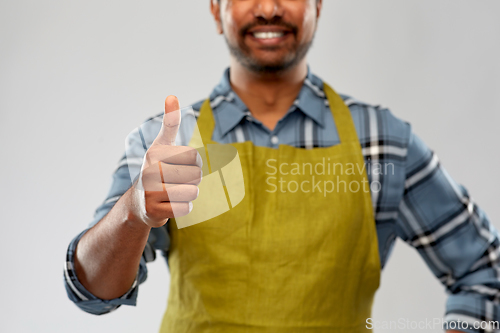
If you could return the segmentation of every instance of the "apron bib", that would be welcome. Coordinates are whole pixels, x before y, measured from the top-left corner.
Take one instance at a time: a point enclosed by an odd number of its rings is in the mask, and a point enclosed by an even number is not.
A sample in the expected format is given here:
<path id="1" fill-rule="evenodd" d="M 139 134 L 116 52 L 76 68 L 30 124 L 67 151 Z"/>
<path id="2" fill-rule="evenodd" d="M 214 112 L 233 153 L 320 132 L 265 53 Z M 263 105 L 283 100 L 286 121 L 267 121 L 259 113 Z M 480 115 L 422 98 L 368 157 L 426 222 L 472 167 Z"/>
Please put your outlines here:
<path id="1" fill-rule="evenodd" d="M 370 193 L 360 145 L 350 111 L 338 94 L 325 83 L 324 87 L 340 138 L 340 144 L 325 148 L 303 149 L 281 144 L 278 149 L 254 146 L 251 141 L 230 144 L 238 150 L 243 173 L 245 195 L 240 203 L 225 213 L 207 221 L 184 228 L 178 228 L 174 218 L 170 224 L 171 246 L 168 254 L 171 279 L 167 309 L 161 327 L 161 333 L 180 333 L 305 332 L 365 332 L 375 293 L 379 285 L 380 267 L 376 230 Z M 215 123 L 208 99 L 202 106 L 198 120 L 199 134 L 205 145 L 218 143 L 211 140 Z M 189 146 L 201 147 L 194 134 Z M 283 173 L 276 172 L 281 165 Z"/>

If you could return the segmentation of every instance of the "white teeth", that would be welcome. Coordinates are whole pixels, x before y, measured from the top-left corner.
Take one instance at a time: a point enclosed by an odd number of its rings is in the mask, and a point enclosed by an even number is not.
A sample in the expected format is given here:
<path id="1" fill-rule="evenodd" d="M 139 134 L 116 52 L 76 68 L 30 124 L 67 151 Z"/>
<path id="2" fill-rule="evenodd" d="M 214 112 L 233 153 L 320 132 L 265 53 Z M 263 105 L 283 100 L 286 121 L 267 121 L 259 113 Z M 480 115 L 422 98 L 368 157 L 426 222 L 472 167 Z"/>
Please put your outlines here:
<path id="1" fill-rule="evenodd" d="M 281 38 L 280 37 L 284 36 L 284 33 L 282 32 L 257 32 L 253 33 L 253 35 L 255 38 L 262 39 Z"/>

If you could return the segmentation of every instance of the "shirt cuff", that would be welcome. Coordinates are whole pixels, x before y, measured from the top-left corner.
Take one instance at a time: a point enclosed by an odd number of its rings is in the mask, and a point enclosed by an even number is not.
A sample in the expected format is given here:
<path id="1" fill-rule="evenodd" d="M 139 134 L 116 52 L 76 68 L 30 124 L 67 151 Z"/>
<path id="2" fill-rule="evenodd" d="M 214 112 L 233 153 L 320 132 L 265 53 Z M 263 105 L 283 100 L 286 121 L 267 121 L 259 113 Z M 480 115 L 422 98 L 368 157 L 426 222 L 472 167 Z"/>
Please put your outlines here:
<path id="1" fill-rule="evenodd" d="M 446 315 L 444 319 L 443 330 L 455 330 L 469 333 L 490 332 L 500 332 L 500 309 L 498 305 L 481 295 L 470 293 L 465 294 L 449 295 L 446 306 Z"/>
<path id="2" fill-rule="evenodd" d="M 104 300 L 97 297 L 88 291 L 79 281 L 74 268 L 74 253 L 79 240 L 90 229 L 86 229 L 76 237 L 70 244 L 68 248 L 66 260 L 64 267 L 64 282 L 68 297 L 81 309 L 86 312 L 97 315 L 105 314 L 114 311 L 122 305 L 128 305 L 135 306 L 136 304 L 138 292 L 138 285 L 146 279 L 147 273 L 146 263 L 143 257 L 141 260 L 140 265 L 135 279 L 131 287 L 123 296 L 110 300 Z"/>

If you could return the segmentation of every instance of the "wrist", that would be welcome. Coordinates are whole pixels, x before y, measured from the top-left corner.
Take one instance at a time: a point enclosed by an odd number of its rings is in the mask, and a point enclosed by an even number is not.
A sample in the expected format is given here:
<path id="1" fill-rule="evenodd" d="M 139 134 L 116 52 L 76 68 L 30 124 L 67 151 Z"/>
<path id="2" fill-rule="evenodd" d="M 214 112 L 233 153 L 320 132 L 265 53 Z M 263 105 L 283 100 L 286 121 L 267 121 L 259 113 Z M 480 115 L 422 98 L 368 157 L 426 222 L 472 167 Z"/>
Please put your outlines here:
<path id="1" fill-rule="evenodd" d="M 136 196 L 137 196 L 136 189 L 133 187 L 127 191 L 117 203 L 120 205 L 119 209 L 122 213 L 122 219 L 123 224 L 137 232 L 148 232 L 152 229 L 141 216 L 140 211 L 140 205 L 137 201 Z"/>

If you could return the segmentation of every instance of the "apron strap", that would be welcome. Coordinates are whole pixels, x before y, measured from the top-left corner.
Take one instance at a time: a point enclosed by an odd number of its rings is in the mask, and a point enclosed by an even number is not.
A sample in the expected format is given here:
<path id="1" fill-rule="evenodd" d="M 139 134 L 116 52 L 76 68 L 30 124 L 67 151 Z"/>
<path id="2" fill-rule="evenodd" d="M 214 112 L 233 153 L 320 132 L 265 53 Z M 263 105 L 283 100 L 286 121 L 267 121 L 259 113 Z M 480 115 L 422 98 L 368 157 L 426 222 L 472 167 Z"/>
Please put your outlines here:
<path id="1" fill-rule="evenodd" d="M 197 121 L 197 126 L 195 126 L 193 135 L 190 141 L 189 146 L 199 148 L 210 143 L 215 143 L 212 140 L 212 134 L 215 127 L 215 123 L 211 106 L 210 100 L 209 98 L 204 101 L 201 107 L 199 115 Z"/>
<path id="2" fill-rule="evenodd" d="M 356 130 L 351 114 L 350 110 L 339 95 L 328 84 L 324 83 L 324 91 L 329 102 L 330 107 L 339 137 L 341 143 L 350 142 L 359 142 Z"/>
<path id="3" fill-rule="evenodd" d="M 349 109 L 339 95 L 328 84 L 324 83 L 324 91 L 329 103 L 330 107 L 336 126 L 341 143 L 348 142 L 359 142 L 355 126 Z M 199 131 L 199 133 L 194 133 L 189 145 L 195 147 L 201 147 L 205 144 L 212 143 L 212 134 L 215 127 L 215 123 L 211 106 L 209 99 L 206 99 L 202 105 L 197 123 Z"/>

